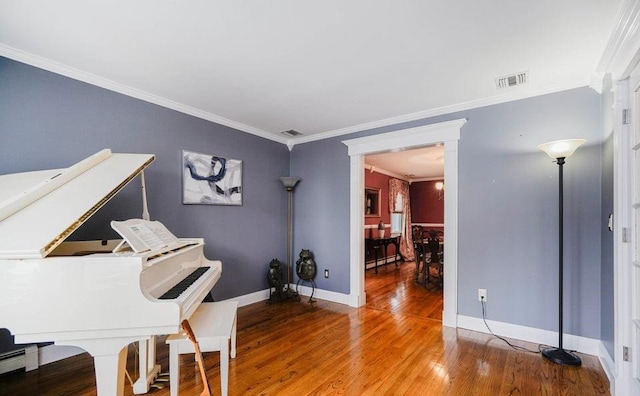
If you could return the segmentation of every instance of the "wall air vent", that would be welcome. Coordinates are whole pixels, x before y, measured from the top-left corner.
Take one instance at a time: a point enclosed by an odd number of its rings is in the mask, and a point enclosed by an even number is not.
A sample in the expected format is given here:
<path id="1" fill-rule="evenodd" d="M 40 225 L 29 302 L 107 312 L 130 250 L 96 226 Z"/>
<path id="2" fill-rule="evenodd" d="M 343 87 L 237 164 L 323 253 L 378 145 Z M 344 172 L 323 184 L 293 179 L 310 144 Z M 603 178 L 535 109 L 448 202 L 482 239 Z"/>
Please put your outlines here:
<path id="1" fill-rule="evenodd" d="M 502 89 L 509 88 L 523 84 L 527 83 L 529 79 L 528 76 L 528 71 L 522 72 L 510 75 L 499 77 L 495 79 L 497 89 Z"/>
<path id="2" fill-rule="evenodd" d="M 287 136 L 293 137 L 297 136 L 302 135 L 302 133 L 292 129 L 293 130 L 287 130 L 280 133 Z"/>

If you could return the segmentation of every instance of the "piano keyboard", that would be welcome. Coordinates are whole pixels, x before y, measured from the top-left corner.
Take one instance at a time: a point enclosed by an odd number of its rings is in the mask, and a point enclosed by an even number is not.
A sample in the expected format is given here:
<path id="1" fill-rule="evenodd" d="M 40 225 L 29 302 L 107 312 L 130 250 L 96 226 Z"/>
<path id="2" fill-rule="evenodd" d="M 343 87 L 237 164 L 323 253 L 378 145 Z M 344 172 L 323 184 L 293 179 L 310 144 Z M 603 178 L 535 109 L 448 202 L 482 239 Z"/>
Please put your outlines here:
<path id="1" fill-rule="evenodd" d="M 173 287 L 169 290 L 159 297 L 159 299 L 174 299 L 178 297 L 191 285 L 201 276 L 211 268 L 207 266 L 202 266 L 204 267 L 199 267 Z"/>

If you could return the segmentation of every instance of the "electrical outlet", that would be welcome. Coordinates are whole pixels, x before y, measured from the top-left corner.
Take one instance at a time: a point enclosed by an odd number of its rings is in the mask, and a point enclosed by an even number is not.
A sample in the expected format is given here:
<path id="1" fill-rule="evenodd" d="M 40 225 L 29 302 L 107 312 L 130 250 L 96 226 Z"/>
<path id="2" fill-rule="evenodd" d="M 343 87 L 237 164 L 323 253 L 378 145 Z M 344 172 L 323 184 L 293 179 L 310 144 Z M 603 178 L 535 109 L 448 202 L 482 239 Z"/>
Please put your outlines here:
<path id="1" fill-rule="evenodd" d="M 478 289 L 478 300 L 482 302 L 483 301 L 487 302 L 487 290 L 485 289 Z"/>
<path id="2" fill-rule="evenodd" d="M 324 271 L 324 278 L 329 278 L 329 271 L 330 270 L 326 269 Z"/>

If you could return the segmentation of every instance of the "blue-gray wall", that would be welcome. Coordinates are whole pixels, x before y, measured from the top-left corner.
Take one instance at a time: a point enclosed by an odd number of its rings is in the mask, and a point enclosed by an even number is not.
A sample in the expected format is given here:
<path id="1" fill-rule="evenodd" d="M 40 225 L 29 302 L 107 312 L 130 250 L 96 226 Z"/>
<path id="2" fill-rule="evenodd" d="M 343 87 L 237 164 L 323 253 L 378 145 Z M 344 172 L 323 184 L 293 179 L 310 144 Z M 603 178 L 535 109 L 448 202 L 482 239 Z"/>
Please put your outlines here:
<path id="1" fill-rule="evenodd" d="M 320 288 L 342 293 L 349 293 L 349 158 L 342 140 L 461 118 L 469 119 L 462 131 L 459 146 L 459 228 L 458 314 L 481 317 L 477 288 L 489 290 L 488 317 L 498 321 L 557 331 L 558 166 L 536 147 L 543 142 L 572 137 L 582 137 L 588 140 L 565 165 L 565 332 L 598 339 L 600 335 L 600 293 L 601 261 L 600 240 L 602 134 L 600 120 L 600 95 L 587 88 L 582 88 L 363 132 L 294 146 L 290 166 L 304 182 L 296 193 L 295 249 L 308 248 L 313 250 L 319 267 L 330 269 L 331 280 L 318 280 Z"/>
<path id="2" fill-rule="evenodd" d="M 205 253 L 208 258 L 223 260 L 223 276 L 211 293 L 217 299 L 225 299 L 267 289 L 266 272 L 271 258 L 286 260 L 286 193 L 278 178 L 289 174 L 289 152 L 286 146 L 223 126 L 0 57 L 0 174 L 34 170 L 66 167 L 104 148 L 110 148 L 115 152 L 155 153 L 156 159 L 145 173 L 151 219 L 160 220 L 177 236 L 205 238 Z M 243 160 L 243 206 L 181 205 L 181 153 L 183 149 Z M 138 179 L 83 226 L 76 239 L 117 237 L 109 226 L 109 219 L 123 219 L 142 216 Z"/>
<path id="3" fill-rule="evenodd" d="M 588 141 L 565 165 L 565 200 L 566 332 L 597 339 L 611 329 L 605 323 L 612 315 L 612 291 L 607 289 L 613 273 L 601 263 L 612 259 L 605 249 L 605 236 L 601 231 L 607 200 L 610 149 L 601 142 L 600 96 L 587 87 L 298 145 L 289 153 L 286 146 L 2 58 L 0 58 L 0 174 L 67 166 L 107 146 L 117 152 L 152 152 L 158 157 L 146 173 L 151 214 L 179 236 L 193 236 L 206 238 L 206 256 L 224 261 L 224 275 L 213 292 L 215 298 L 222 299 L 266 289 L 265 274 L 269 259 L 276 257 L 286 262 L 286 195 L 277 177 L 291 173 L 302 178 L 294 193 L 294 253 L 303 248 L 312 249 L 320 271 L 330 269 L 331 278 L 317 277 L 318 288 L 348 294 L 349 286 L 349 158 L 342 140 L 466 117 L 459 146 L 459 314 L 480 317 L 476 289 L 487 288 L 489 294 L 488 315 L 490 319 L 551 330 L 557 329 L 557 166 L 535 147 L 542 142 L 568 137 L 585 137 Z M 243 159 L 244 204 L 240 207 L 181 205 L 180 152 L 184 149 Z M 130 186 L 85 226 L 80 237 L 113 237 L 106 220 L 140 216 L 140 202 L 137 186 Z"/>

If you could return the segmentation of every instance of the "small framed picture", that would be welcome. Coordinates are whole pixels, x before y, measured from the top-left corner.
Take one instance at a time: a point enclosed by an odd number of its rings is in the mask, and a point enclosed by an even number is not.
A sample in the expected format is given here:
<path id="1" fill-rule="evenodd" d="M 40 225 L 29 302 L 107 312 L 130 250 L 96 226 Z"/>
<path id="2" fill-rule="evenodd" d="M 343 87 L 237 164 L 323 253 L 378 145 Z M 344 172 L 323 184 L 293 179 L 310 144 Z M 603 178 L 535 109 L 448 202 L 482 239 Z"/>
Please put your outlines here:
<path id="1" fill-rule="evenodd" d="M 183 204 L 238 205 L 242 205 L 242 161 L 209 154 L 205 154 L 182 150 L 182 160 Z"/>

